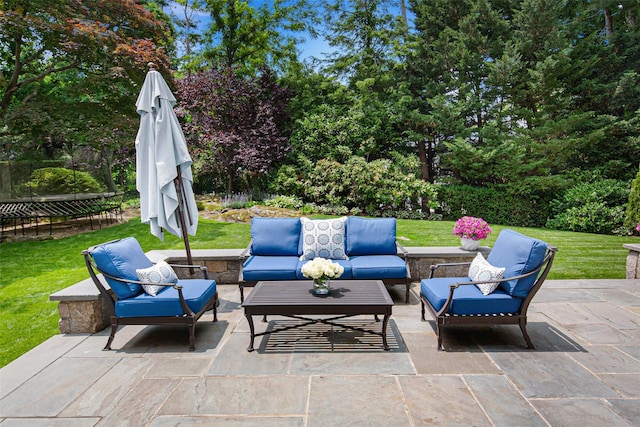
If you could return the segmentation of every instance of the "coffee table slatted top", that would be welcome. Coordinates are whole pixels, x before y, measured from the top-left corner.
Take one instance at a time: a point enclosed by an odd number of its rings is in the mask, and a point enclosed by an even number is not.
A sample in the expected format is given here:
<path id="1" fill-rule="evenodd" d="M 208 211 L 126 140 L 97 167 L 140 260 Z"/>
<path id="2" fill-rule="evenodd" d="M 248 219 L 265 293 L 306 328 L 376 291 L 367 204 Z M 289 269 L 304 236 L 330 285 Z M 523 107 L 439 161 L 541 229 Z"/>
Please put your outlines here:
<path id="1" fill-rule="evenodd" d="M 309 309 L 315 312 L 322 311 L 327 314 L 336 313 L 348 313 L 359 312 L 363 314 L 383 314 L 393 306 L 393 301 L 382 281 L 374 280 L 331 280 L 331 290 L 329 295 L 323 296 L 312 295 L 313 281 L 298 281 L 267 281 L 259 282 L 242 304 L 246 314 L 250 314 L 253 308 L 259 309 L 261 315 L 266 307 L 275 309 L 288 307 L 284 312 L 289 314 L 297 310 L 293 307 L 298 307 L 307 314 Z"/>

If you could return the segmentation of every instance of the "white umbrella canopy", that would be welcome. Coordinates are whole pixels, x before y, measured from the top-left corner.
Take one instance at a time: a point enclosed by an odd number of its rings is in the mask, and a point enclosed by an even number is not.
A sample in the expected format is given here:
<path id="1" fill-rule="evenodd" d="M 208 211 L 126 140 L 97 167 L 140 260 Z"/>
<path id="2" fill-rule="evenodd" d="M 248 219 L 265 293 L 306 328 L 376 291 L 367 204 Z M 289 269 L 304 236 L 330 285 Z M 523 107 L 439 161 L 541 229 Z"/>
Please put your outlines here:
<path id="1" fill-rule="evenodd" d="M 183 132 L 173 109 L 176 100 L 161 74 L 151 65 L 136 103 L 137 111 L 140 115 L 140 126 L 136 139 L 136 186 L 140 196 L 141 222 L 150 224 L 151 233 L 160 239 L 164 239 L 163 229 L 184 239 L 190 264 L 191 257 L 187 234 L 196 235 L 198 220 L 198 212 L 192 187 L 193 179 L 191 170 L 192 160 L 189 154 Z"/>

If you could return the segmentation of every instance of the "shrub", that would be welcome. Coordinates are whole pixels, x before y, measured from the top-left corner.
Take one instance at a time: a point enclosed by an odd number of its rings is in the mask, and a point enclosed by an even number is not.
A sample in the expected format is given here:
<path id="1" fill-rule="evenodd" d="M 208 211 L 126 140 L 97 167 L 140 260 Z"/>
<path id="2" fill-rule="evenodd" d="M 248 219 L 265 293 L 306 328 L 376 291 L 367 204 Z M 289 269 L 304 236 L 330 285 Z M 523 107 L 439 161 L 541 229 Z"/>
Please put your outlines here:
<path id="1" fill-rule="evenodd" d="M 555 215 L 545 224 L 549 228 L 572 231 L 605 234 L 610 234 L 622 227 L 624 220 L 624 214 L 629 194 L 629 186 L 628 182 L 610 179 L 600 179 L 596 181 L 578 184 L 566 191 L 562 197 L 553 201 L 551 205 Z"/>
<path id="2" fill-rule="evenodd" d="M 304 181 L 305 199 L 309 199 L 318 205 L 344 206 L 349 210 L 357 207 L 367 214 L 381 216 L 387 213 L 402 210 L 421 210 L 423 201 L 431 206 L 435 205 L 437 193 L 434 187 L 388 160 L 380 159 L 368 163 L 363 157 L 353 156 L 344 164 L 329 160 L 320 160 Z"/>
<path id="3" fill-rule="evenodd" d="M 54 167 L 55 168 L 43 168 L 35 170 L 31 175 L 29 180 L 25 184 L 27 191 L 34 195 L 69 194 L 82 193 L 92 193 L 105 191 L 104 189 L 90 174 L 86 172 Z"/>
<path id="4" fill-rule="evenodd" d="M 633 180 L 628 200 L 625 220 L 624 223 L 624 227 L 627 232 L 638 232 L 637 228 L 640 223 L 640 166 L 635 179 Z"/>
<path id="5" fill-rule="evenodd" d="M 266 206 L 282 208 L 287 209 L 301 209 L 303 205 L 303 201 L 294 196 L 277 195 L 270 199 L 264 200 L 263 204 Z"/>
<path id="6" fill-rule="evenodd" d="M 450 220 L 456 220 L 462 216 L 474 216 L 483 218 L 490 223 L 515 226 L 534 227 L 540 227 L 544 225 L 548 217 L 548 207 L 541 197 L 534 194 L 524 195 L 511 193 L 508 189 L 500 187 L 477 187 L 466 185 L 442 185 L 437 187 L 438 195 L 440 202 L 440 208 L 435 212 L 442 215 L 443 219 Z"/>
<path id="7" fill-rule="evenodd" d="M 245 193 L 237 193 L 223 197 L 221 201 L 221 205 L 225 208 L 236 209 L 241 209 L 246 208 L 251 206 L 252 202 L 252 197 Z"/>
<path id="8" fill-rule="evenodd" d="M 547 222 L 547 228 L 579 232 L 585 232 L 601 234 L 611 234 L 620 227 L 624 218 L 624 210 L 622 206 L 609 207 L 603 202 L 595 202 L 591 201 L 580 206 L 574 206 L 559 214 Z"/>

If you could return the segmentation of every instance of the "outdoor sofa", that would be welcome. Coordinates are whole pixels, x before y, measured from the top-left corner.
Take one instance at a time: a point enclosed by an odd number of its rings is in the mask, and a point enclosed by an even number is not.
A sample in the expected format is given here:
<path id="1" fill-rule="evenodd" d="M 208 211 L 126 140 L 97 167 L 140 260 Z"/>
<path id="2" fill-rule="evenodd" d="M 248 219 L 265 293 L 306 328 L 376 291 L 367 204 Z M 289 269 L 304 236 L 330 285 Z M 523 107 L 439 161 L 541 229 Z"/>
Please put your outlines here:
<path id="1" fill-rule="evenodd" d="M 406 287 L 405 300 L 409 302 L 410 276 L 409 266 L 406 260 L 408 253 L 396 240 L 396 218 L 373 219 L 352 216 L 333 219 L 281 218 L 254 217 L 251 223 L 251 242 L 241 255 L 242 265 L 239 280 L 241 298 L 244 302 L 244 287 L 252 287 L 259 281 L 306 280 L 301 271 L 303 264 L 316 257 L 331 259 L 344 267 L 344 272 L 339 280 L 360 279 L 370 279 L 381 280 L 388 286 L 402 284 Z"/>

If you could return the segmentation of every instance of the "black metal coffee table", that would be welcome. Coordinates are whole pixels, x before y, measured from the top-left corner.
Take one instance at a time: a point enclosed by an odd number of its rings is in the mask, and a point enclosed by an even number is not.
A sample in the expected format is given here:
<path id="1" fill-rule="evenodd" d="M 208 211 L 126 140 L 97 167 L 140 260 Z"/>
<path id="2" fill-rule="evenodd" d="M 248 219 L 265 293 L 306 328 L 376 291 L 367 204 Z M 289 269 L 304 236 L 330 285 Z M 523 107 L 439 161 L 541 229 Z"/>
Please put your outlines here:
<path id="1" fill-rule="evenodd" d="M 330 294 L 325 296 L 316 296 L 312 294 L 313 283 L 309 281 L 266 281 L 258 282 L 250 294 L 242 304 L 249 324 L 251 336 L 248 351 L 254 351 L 254 337 L 275 333 L 316 323 L 321 323 L 350 329 L 381 336 L 384 350 L 389 350 L 386 337 L 386 330 L 392 311 L 393 301 L 382 281 L 374 280 L 332 280 Z M 255 334 L 253 315 L 277 315 L 306 321 L 307 322 Z M 338 323 L 335 321 L 360 315 L 383 315 L 381 332 L 360 328 Z M 330 318 L 314 318 L 304 317 L 311 315 L 338 315 Z"/>

